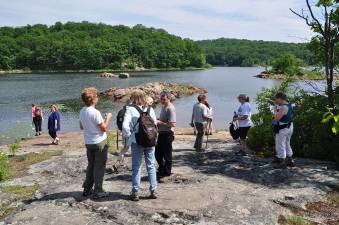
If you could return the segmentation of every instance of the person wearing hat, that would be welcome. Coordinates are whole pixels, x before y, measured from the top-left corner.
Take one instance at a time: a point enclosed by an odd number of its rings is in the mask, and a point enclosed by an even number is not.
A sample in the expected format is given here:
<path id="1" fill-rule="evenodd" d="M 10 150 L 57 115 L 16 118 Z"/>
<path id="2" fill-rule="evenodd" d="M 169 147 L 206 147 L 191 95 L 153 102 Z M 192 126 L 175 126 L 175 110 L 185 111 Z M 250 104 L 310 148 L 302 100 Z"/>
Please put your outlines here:
<path id="1" fill-rule="evenodd" d="M 237 117 L 234 117 L 234 120 L 237 120 L 239 124 L 240 142 L 240 148 L 241 146 L 239 153 L 242 155 L 246 155 L 247 149 L 246 141 L 248 132 L 252 124 L 251 117 L 251 106 L 249 102 L 249 98 L 248 96 L 244 94 L 239 94 L 238 99 L 241 104 L 239 108 L 238 107 Z"/>

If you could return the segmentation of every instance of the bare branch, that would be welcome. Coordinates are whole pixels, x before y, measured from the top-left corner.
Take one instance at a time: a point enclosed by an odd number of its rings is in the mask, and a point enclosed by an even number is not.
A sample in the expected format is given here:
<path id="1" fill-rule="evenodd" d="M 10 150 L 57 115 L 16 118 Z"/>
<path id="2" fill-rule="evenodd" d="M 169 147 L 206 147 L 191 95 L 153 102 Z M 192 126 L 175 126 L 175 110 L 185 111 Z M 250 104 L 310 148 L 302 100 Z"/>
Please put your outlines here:
<path id="1" fill-rule="evenodd" d="M 313 12 L 312 8 L 309 2 L 309 0 L 306 0 L 307 6 L 309 10 L 311 16 L 313 20 L 317 23 L 320 33 L 325 37 L 325 33 L 320 22 L 319 21 L 315 16 Z"/>
<path id="2" fill-rule="evenodd" d="M 319 94 L 320 93 L 326 93 L 323 89 L 319 88 L 315 82 L 307 80 L 304 80 L 305 83 L 309 86 L 316 92 Z"/>
<path id="3" fill-rule="evenodd" d="M 290 10 L 292 13 L 305 20 L 305 21 L 308 26 L 312 26 L 312 25 L 309 21 L 307 16 L 306 16 L 302 13 L 303 14 L 298 13 L 292 9 L 290 7 Z"/>

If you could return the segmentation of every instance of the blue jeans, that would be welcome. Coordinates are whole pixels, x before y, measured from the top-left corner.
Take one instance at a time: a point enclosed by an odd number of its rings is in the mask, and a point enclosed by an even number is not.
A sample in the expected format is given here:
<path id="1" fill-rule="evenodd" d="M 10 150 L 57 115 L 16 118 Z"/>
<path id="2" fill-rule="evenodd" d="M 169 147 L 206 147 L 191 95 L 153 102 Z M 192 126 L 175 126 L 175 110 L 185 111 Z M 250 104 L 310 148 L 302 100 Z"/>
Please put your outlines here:
<path id="1" fill-rule="evenodd" d="M 142 156 L 144 155 L 145 159 L 148 176 L 148 181 L 149 179 L 150 186 L 149 190 L 152 192 L 156 190 L 157 186 L 156 175 L 156 171 L 154 162 L 155 160 L 155 148 L 153 147 L 149 148 L 145 148 L 140 146 L 135 143 L 134 142 L 131 146 L 132 154 L 132 192 L 135 193 L 139 191 L 141 179 L 141 174 Z"/>

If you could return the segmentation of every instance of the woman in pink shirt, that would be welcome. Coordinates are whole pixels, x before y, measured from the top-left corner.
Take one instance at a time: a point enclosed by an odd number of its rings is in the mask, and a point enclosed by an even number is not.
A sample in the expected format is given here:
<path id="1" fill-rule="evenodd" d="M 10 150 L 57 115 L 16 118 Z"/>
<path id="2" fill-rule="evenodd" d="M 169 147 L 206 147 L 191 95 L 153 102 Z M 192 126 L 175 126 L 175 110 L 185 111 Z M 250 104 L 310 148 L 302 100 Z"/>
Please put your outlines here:
<path id="1" fill-rule="evenodd" d="M 32 104 L 32 108 L 31 110 L 33 123 L 35 127 L 36 132 L 35 136 L 41 135 L 42 129 L 41 129 L 43 117 L 41 108 L 37 106 L 34 104 Z"/>

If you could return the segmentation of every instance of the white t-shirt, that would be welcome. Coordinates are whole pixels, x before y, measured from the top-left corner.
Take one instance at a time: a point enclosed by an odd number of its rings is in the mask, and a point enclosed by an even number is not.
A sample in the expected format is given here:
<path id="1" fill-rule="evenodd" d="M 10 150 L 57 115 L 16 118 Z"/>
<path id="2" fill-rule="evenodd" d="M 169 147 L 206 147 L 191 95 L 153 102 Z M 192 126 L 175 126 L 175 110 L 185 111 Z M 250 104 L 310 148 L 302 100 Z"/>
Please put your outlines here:
<path id="1" fill-rule="evenodd" d="M 192 122 L 199 123 L 205 123 L 206 121 L 204 117 L 204 115 L 207 115 L 207 109 L 206 105 L 205 105 L 201 103 L 196 103 L 193 107 L 193 115 L 194 115 L 193 117 L 194 121 Z"/>
<path id="2" fill-rule="evenodd" d="M 246 120 L 238 120 L 239 122 L 239 127 L 247 127 L 252 126 L 251 117 L 251 106 L 248 102 L 244 102 L 246 103 L 241 104 L 238 110 L 238 116 L 248 116 Z"/>
<path id="3" fill-rule="evenodd" d="M 106 132 L 104 132 L 97 126 L 100 124 L 104 122 L 103 118 L 100 112 L 92 106 L 88 107 L 86 106 L 81 109 L 80 114 L 80 121 L 84 129 L 83 128 L 85 144 L 97 144 L 103 141 L 107 138 Z"/>

